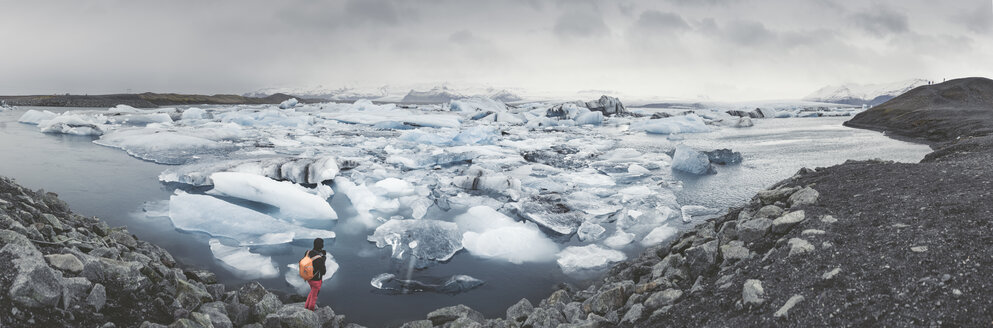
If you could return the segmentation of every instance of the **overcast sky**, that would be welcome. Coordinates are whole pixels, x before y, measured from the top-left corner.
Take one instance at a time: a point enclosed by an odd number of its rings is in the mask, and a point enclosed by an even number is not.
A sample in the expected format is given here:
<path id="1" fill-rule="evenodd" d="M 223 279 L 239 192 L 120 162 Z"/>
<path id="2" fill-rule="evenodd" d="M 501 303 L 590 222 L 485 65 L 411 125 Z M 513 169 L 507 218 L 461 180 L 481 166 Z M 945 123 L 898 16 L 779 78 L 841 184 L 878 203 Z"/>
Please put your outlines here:
<path id="1" fill-rule="evenodd" d="M 870 1 L 812 0 L 754 0 L 562 1 L 523 0 L 501 1 L 434 0 L 408 1 L 355 0 L 351 1 L 187 1 L 183 0 L 23 1 L 0 0 L 0 94 L 98 93 L 135 92 L 242 93 L 268 87 L 424 85 L 440 83 L 482 85 L 568 95 L 580 90 L 604 90 L 627 97 L 664 97 L 742 100 L 799 98 L 825 85 L 850 82 L 881 83 L 920 77 L 937 80 L 967 76 L 993 76 L 993 0 L 890 0 Z"/>

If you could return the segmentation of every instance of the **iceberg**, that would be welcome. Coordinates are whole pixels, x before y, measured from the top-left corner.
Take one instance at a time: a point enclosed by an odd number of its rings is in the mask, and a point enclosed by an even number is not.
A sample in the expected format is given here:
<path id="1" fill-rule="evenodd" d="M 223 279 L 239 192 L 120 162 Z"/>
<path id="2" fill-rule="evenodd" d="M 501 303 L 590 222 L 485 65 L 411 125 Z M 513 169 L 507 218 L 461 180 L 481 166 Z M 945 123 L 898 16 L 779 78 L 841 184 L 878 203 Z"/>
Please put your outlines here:
<path id="1" fill-rule="evenodd" d="M 77 114 L 62 113 L 64 114 L 39 122 L 38 126 L 41 132 L 46 133 L 50 133 L 67 134 L 89 136 L 99 136 L 104 134 L 106 119 L 102 116 L 98 115 L 94 116 Z"/>
<path id="2" fill-rule="evenodd" d="M 207 111 L 203 109 L 195 107 L 191 107 L 183 111 L 181 115 L 181 120 L 194 120 L 203 119 L 207 118 Z"/>
<path id="3" fill-rule="evenodd" d="M 392 256 L 397 259 L 402 259 L 406 254 L 424 260 L 447 261 L 457 252 L 463 248 L 462 235 L 455 223 L 435 220 L 403 220 L 391 219 L 377 228 L 367 239 L 371 242 L 375 242 L 377 247 L 382 248 L 388 246 L 392 246 Z"/>
<path id="4" fill-rule="evenodd" d="M 597 111 L 594 111 L 582 114 L 581 114 L 575 118 L 576 124 L 581 125 L 588 124 L 595 125 L 599 125 L 603 124 L 604 116 L 603 112 Z"/>
<path id="5" fill-rule="evenodd" d="M 42 121 L 46 121 L 54 118 L 58 116 L 58 114 L 46 110 L 42 111 L 34 110 L 27 110 L 18 120 L 18 122 L 28 124 L 39 125 Z"/>
<path id="6" fill-rule="evenodd" d="M 681 213 L 682 221 L 687 223 L 692 221 L 694 216 L 699 216 L 712 215 L 720 212 L 720 210 L 697 205 L 686 205 L 681 207 Z"/>
<path id="7" fill-rule="evenodd" d="M 688 114 L 684 116 L 677 116 L 639 121 L 631 123 L 630 130 L 643 131 L 648 133 L 657 134 L 695 133 L 712 132 L 711 128 L 707 126 L 702 118 L 695 114 Z"/>
<path id="8" fill-rule="evenodd" d="M 587 242 L 591 242 L 599 239 L 607 229 L 598 224 L 587 221 L 581 224 L 577 231 L 577 235 L 580 241 Z"/>
<path id="9" fill-rule="evenodd" d="M 485 283 L 483 281 L 467 275 L 454 275 L 438 283 L 426 282 L 411 279 L 409 280 L 397 278 L 395 274 L 383 273 L 371 278 L 370 285 L 379 290 L 392 294 L 410 294 L 420 292 L 431 292 L 449 294 L 458 294 L 473 289 Z"/>
<path id="10" fill-rule="evenodd" d="M 238 241 L 240 246 L 255 245 L 268 245 L 288 243 L 295 239 L 334 238 L 336 234 L 332 231 L 306 228 L 288 223 L 259 212 L 226 202 L 212 196 L 191 194 L 180 192 L 170 197 L 169 206 L 169 217 L 178 230 L 203 232 L 215 237 L 225 237 Z"/>
<path id="11" fill-rule="evenodd" d="M 99 139 L 93 142 L 101 145 L 122 149 L 132 156 L 162 164 L 183 164 L 207 155 L 223 155 L 240 148 L 232 143 L 214 141 L 199 137 L 187 135 L 172 131 L 149 128 L 132 128 L 118 130 L 105 134 Z"/>
<path id="12" fill-rule="evenodd" d="M 517 222 L 503 214 L 487 206 L 476 206 L 471 208 L 464 214 L 457 216 L 455 221 L 464 232 L 462 236 L 462 243 L 467 251 L 477 257 L 502 259 L 512 263 L 519 264 L 526 262 L 543 262 L 553 260 L 559 249 L 558 245 L 546 236 L 532 223 Z"/>
<path id="13" fill-rule="evenodd" d="M 672 160 L 672 169 L 688 173 L 699 175 L 709 174 L 714 172 L 707 155 L 703 153 L 684 145 L 680 145 L 676 147 Z"/>
<path id="14" fill-rule="evenodd" d="M 243 279 L 257 279 L 272 278 L 278 276 L 278 270 L 273 264 L 270 257 L 250 252 L 248 247 L 235 247 L 223 245 L 218 239 L 210 239 L 209 244 L 210 249 L 214 257 L 220 261 L 228 268 L 239 277 Z"/>
<path id="15" fill-rule="evenodd" d="M 626 256 L 622 252 L 604 248 L 595 244 L 583 246 L 571 246 L 566 248 L 557 254 L 557 262 L 564 272 L 569 273 L 585 270 L 600 269 L 605 268 L 611 263 L 625 260 Z"/>
<path id="16" fill-rule="evenodd" d="M 214 195 L 233 197 L 272 205 L 280 209 L 280 213 L 290 218 L 306 220 L 337 220 L 337 215 L 325 198 L 321 197 L 301 186 L 285 181 L 281 182 L 262 176 L 247 173 L 229 172 L 220 172 L 211 174 L 210 178 L 213 182 L 214 188 L 207 193 Z"/>
<path id="17" fill-rule="evenodd" d="M 296 98 L 290 98 L 280 103 L 278 106 L 281 109 L 289 109 L 297 106 L 299 102 Z"/>
<path id="18" fill-rule="evenodd" d="M 395 178 L 386 178 L 375 183 L 370 190 L 374 193 L 382 197 L 397 198 L 405 196 L 414 195 L 416 191 L 415 187 L 410 182 Z"/>
<path id="19" fill-rule="evenodd" d="M 634 241 L 635 235 L 631 233 L 627 233 L 620 229 L 618 229 L 614 234 L 604 240 L 604 244 L 609 247 L 616 249 L 620 249 L 630 244 Z"/>

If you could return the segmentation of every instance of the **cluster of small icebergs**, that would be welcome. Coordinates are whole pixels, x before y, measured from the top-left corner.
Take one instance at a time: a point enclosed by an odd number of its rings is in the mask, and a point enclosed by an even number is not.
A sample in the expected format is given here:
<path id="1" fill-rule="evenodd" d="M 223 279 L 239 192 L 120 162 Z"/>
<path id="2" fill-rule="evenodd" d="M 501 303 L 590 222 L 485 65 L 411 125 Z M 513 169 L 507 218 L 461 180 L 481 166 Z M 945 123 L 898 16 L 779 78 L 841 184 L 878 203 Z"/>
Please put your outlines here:
<path id="1" fill-rule="evenodd" d="M 556 261 L 565 273 L 602 269 L 625 258 L 625 251 L 661 243 L 679 233 L 673 220 L 689 221 L 718 213 L 714 208 L 678 204 L 672 189 L 678 187 L 672 168 L 703 175 L 710 166 L 707 156 L 686 146 L 677 146 L 673 157 L 662 152 L 619 147 L 617 134 L 653 133 L 673 135 L 752 125 L 750 118 L 713 110 L 656 118 L 627 111 L 615 98 L 605 97 L 595 102 L 506 104 L 491 99 L 468 98 L 441 105 L 400 106 L 360 100 L 353 103 L 302 104 L 293 100 L 277 105 L 242 105 L 140 110 L 121 105 L 107 110 L 72 110 L 60 114 L 29 109 L 18 121 L 37 125 L 41 132 L 95 136 L 97 144 L 121 149 L 140 159 L 174 165 L 160 174 L 160 181 L 178 187 L 165 212 L 176 229 L 210 234 L 210 249 L 218 260 L 234 272 L 250 278 L 273 278 L 283 269 L 287 282 L 303 292 L 307 287 L 296 276 L 295 263 L 274 263 L 270 257 L 252 252 L 253 247 L 284 244 L 297 240 L 335 237 L 336 233 L 361 234 L 400 261 L 412 261 L 418 268 L 450 260 L 463 249 L 473 256 L 515 263 Z M 461 291 L 483 283 L 463 275 L 436 284 L 379 276 L 371 281 L 379 289 Z M 358 215 L 339 219 L 329 200 L 344 196 Z M 329 257 L 329 280 L 339 266 Z"/>

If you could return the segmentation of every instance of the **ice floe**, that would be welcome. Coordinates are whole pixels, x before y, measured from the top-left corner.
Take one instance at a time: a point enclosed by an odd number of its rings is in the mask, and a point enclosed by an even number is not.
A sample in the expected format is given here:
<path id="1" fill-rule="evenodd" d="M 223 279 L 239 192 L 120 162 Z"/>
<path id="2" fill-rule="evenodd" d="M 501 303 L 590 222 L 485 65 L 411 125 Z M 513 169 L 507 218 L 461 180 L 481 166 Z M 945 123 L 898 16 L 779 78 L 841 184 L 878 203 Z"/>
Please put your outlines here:
<path id="1" fill-rule="evenodd" d="M 223 237 L 235 240 L 242 246 L 251 245 L 267 245 L 288 243 L 295 239 L 334 238 L 336 234 L 332 231 L 307 228 L 292 224 L 262 213 L 207 195 L 199 195 L 180 192 L 170 197 L 169 208 L 169 218 L 177 229 L 188 231 L 203 232 L 215 237 Z"/>
<path id="2" fill-rule="evenodd" d="M 290 182 L 273 180 L 267 177 L 248 173 L 230 172 L 220 172 L 210 175 L 214 187 L 209 194 L 238 198 L 268 204 L 280 208 L 280 213 L 290 218 L 306 220 L 337 220 L 337 215 L 325 198 L 318 195 L 316 191 L 312 191 Z"/>
<path id="3" fill-rule="evenodd" d="M 238 276 L 244 279 L 259 279 L 277 277 L 278 271 L 270 257 L 250 252 L 249 247 L 235 247 L 224 245 L 217 239 L 211 239 L 209 242 L 209 247 L 214 257 L 221 262 L 234 273 Z"/>

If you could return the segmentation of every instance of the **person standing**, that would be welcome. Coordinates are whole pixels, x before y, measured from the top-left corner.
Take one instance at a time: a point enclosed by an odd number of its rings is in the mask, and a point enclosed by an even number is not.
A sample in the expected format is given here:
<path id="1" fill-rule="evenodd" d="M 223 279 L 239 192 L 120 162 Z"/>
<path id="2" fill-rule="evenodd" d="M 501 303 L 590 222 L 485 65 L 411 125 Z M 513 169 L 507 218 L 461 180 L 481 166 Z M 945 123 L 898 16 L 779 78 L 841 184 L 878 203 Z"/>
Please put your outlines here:
<path id="1" fill-rule="evenodd" d="M 326 272 L 325 259 L 327 255 L 323 249 L 324 243 L 323 239 L 319 238 L 314 240 L 313 249 L 309 250 L 304 255 L 312 259 L 314 271 L 314 276 L 308 282 L 311 288 L 305 304 L 305 308 L 314 311 L 316 308 L 316 303 L 321 286 L 323 277 Z"/>

